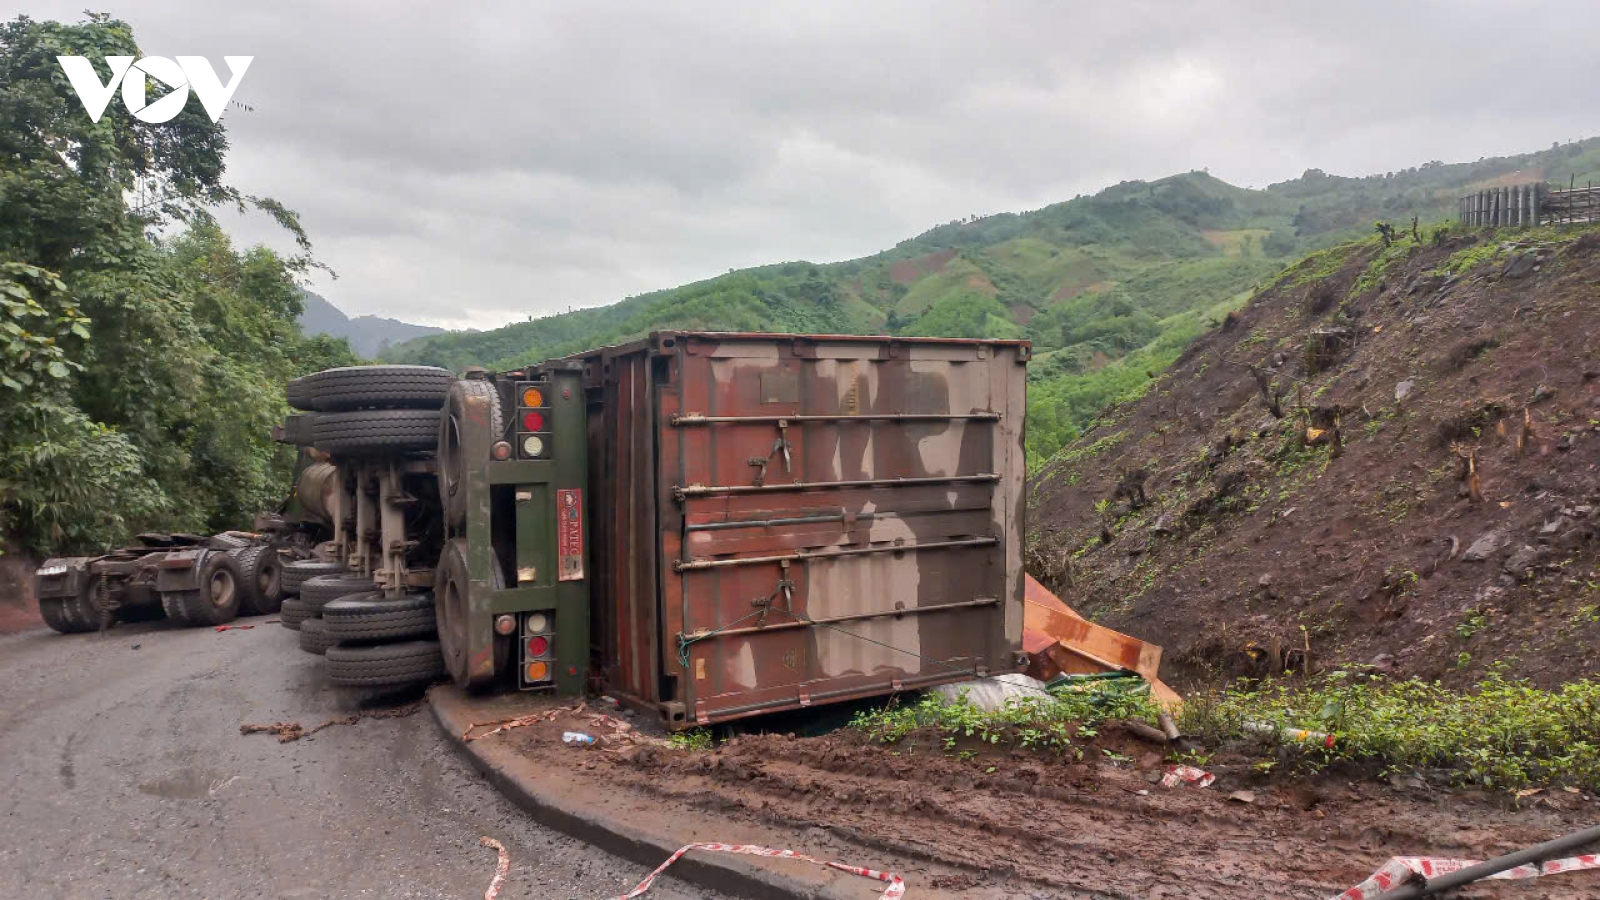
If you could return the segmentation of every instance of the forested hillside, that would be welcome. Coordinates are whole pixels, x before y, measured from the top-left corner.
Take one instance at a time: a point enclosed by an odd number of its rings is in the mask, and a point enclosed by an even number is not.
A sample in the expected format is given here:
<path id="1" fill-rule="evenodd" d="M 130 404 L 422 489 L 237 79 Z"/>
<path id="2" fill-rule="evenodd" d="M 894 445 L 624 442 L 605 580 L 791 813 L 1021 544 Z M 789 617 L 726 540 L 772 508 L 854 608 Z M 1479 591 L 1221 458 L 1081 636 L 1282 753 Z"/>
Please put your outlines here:
<path id="1" fill-rule="evenodd" d="M 1037 354 L 1031 372 L 1028 436 L 1031 462 L 1038 465 L 1079 433 L 1103 405 L 1138 392 L 1193 339 L 1243 303 L 1255 286 L 1307 251 L 1370 232 L 1381 219 L 1408 231 L 1413 215 L 1426 224 L 1453 212 L 1457 195 L 1476 186 L 1537 180 L 1600 177 L 1600 142 L 1591 141 L 1518 156 L 1447 165 L 1436 161 L 1403 171 L 1350 179 L 1313 170 L 1260 191 L 1238 188 L 1198 171 L 1149 182 L 1129 182 L 1035 211 L 947 223 L 874 256 L 832 264 L 794 262 L 743 270 L 681 287 L 631 297 L 613 305 L 557 315 L 484 332 L 450 333 L 401 344 L 387 358 L 457 368 L 472 364 L 505 367 L 638 337 L 656 328 L 797 332 L 812 331 L 1031 339 Z"/>
<path id="2" fill-rule="evenodd" d="M 295 375 L 354 359 L 343 339 L 303 338 L 295 322 L 302 308 L 297 276 L 312 264 L 309 245 L 294 214 L 270 199 L 245 196 L 223 182 L 227 137 L 192 93 L 187 108 L 169 123 L 147 126 L 115 105 L 96 124 L 85 114 L 55 58 L 59 54 L 87 55 L 99 66 L 104 55 L 144 56 L 125 22 L 92 15 L 77 26 L 19 18 L 0 26 L 0 537 L 6 549 L 40 553 L 97 549 L 142 529 L 209 531 L 249 525 L 253 513 L 282 499 L 293 455 L 267 439 L 269 426 L 286 412 L 282 384 Z M 220 206 L 255 207 L 274 216 L 297 237 L 302 254 L 285 258 L 263 247 L 235 248 L 209 213 Z M 131 195 L 158 198 L 130 209 Z"/>

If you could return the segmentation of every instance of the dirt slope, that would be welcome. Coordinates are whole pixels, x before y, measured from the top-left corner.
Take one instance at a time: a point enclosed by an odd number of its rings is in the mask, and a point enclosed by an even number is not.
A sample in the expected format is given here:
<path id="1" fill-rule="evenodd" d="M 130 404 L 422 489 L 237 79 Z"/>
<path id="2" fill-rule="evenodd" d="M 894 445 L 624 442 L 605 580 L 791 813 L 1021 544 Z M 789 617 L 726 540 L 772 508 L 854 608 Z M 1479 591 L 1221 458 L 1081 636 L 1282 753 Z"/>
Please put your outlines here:
<path id="1" fill-rule="evenodd" d="M 1385 670 L 1464 684 L 1497 662 L 1544 685 L 1593 672 L 1600 629 L 1600 231 L 1539 229 L 1398 242 L 1392 251 L 1366 241 L 1311 256 L 1197 342 L 1140 398 L 1103 412 L 1099 424 L 1043 468 L 1031 484 L 1029 570 L 1086 615 L 1167 647 L 1166 675 L 1182 684 L 1303 666 L 1308 646 L 1312 669 L 1343 661 L 1370 662 Z M 1135 509 L 1115 489 L 1142 474 L 1147 502 Z M 1281 399 L 1283 418 L 1271 414 L 1251 366 Z M 1476 492 L 1464 454 L 1475 452 Z"/>

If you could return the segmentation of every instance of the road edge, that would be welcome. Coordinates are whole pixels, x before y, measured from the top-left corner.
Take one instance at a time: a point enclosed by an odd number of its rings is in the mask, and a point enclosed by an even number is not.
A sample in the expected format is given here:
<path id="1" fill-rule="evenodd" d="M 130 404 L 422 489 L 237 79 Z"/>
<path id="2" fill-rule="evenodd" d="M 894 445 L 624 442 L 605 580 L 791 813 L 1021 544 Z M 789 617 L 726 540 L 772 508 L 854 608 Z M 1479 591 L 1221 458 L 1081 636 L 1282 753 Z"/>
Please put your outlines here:
<path id="1" fill-rule="evenodd" d="M 467 700 L 455 685 L 437 685 L 426 696 L 435 723 L 445 740 L 501 793 L 544 825 L 597 847 L 620 858 L 653 869 L 688 842 L 663 834 L 647 831 L 607 815 L 604 810 L 579 807 L 540 784 L 539 771 L 514 751 L 492 741 L 464 742 L 462 735 L 471 723 Z M 833 879 L 764 864 L 761 858 L 692 852 L 674 864 L 665 874 L 694 886 L 758 900 L 809 900 L 830 895 Z M 619 886 L 623 892 L 632 888 L 633 884 Z"/>

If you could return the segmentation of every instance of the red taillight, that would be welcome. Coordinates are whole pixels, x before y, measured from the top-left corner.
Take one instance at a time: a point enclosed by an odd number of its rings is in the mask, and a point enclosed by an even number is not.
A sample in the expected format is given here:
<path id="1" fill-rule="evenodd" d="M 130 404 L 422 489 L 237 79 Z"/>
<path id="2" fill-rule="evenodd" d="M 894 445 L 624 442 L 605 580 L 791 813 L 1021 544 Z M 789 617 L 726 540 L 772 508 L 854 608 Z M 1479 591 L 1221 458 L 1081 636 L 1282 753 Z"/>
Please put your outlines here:
<path id="1" fill-rule="evenodd" d="M 549 648 L 548 639 L 543 636 L 536 636 L 529 639 L 527 643 L 527 656 L 536 658 L 543 656 L 547 653 Z"/>
<path id="2" fill-rule="evenodd" d="M 544 420 L 541 412 L 537 411 L 527 411 L 523 418 L 523 431 L 536 432 L 544 430 Z"/>

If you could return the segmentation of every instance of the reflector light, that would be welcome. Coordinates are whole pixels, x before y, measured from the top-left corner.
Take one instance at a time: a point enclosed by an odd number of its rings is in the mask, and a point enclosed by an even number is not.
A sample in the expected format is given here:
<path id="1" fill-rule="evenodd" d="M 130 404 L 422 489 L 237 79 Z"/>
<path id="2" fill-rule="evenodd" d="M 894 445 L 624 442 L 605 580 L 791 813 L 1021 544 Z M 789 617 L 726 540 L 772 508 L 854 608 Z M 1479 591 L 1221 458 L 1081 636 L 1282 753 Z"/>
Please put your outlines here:
<path id="1" fill-rule="evenodd" d="M 530 682 L 534 682 L 547 680 L 549 676 L 549 668 L 547 663 L 540 661 L 537 661 L 528 663 L 525 670 L 526 680 Z"/>
<path id="2" fill-rule="evenodd" d="M 543 440 L 539 437 L 534 435 L 530 435 L 524 438 L 523 445 L 523 451 L 525 456 L 532 457 L 540 456 L 543 452 L 544 446 Z"/>
<path id="3" fill-rule="evenodd" d="M 528 411 L 523 418 L 524 431 L 540 431 L 544 430 L 544 420 L 542 414 L 537 411 Z"/>
<path id="4" fill-rule="evenodd" d="M 491 454 L 494 459 L 498 461 L 504 461 L 510 458 L 512 450 L 511 446 L 508 442 L 500 441 L 494 444 L 491 449 Z"/>
<path id="5" fill-rule="evenodd" d="M 528 407 L 538 407 L 544 405 L 542 392 L 537 387 L 529 387 L 523 391 L 521 399 L 521 405 Z"/>
<path id="6" fill-rule="evenodd" d="M 509 635 L 513 633 L 515 629 L 515 620 L 513 616 L 507 615 L 502 615 L 497 617 L 494 624 L 494 628 L 497 633 L 501 635 Z"/>
<path id="7" fill-rule="evenodd" d="M 548 638 L 541 636 L 536 636 L 528 639 L 527 644 L 527 654 L 531 657 L 542 657 L 549 651 L 549 643 Z"/>
<path id="8" fill-rule="evenodd" d="M 537 612 L 533 612 L 528 615 L 526 621 L 526 627 L 527 633 L 531 635 L 544 633 L 549 630 L 549 624 L 547 616 L 543 613 Z"/>

